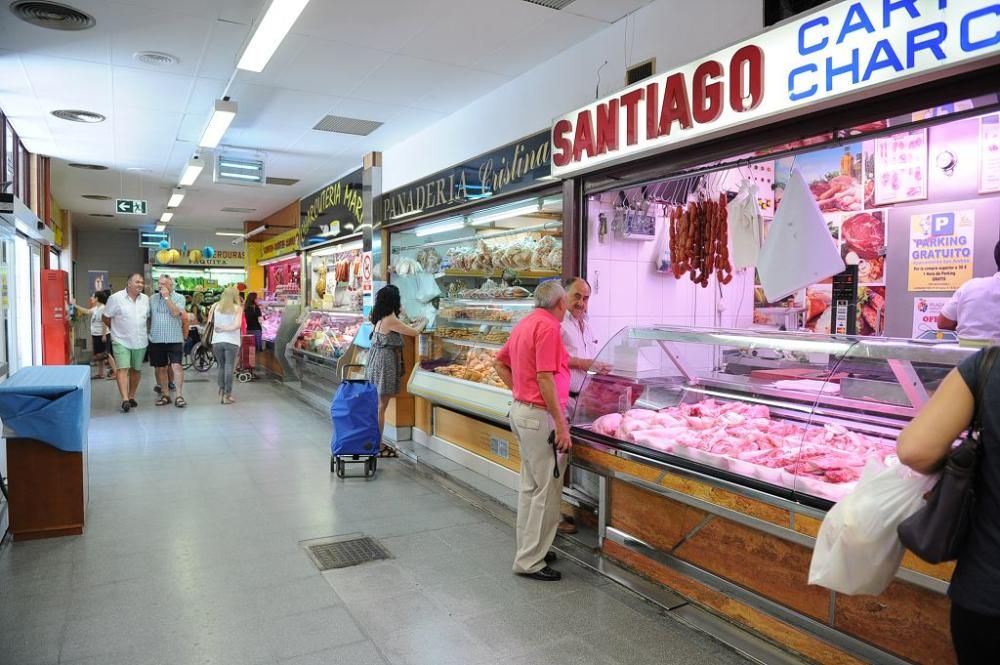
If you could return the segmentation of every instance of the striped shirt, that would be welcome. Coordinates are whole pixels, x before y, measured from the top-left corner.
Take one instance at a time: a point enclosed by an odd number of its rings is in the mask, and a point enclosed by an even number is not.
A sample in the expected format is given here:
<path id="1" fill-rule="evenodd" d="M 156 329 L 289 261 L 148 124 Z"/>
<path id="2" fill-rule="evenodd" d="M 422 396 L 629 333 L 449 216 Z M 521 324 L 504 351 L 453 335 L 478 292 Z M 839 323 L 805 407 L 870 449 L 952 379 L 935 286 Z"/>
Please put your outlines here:
<path id="1" fill-rule="evenodd" d="M 183 337 L 181 316 L 173 316 L 164 298 L 158 292 L 149 297 L 151 323 L 149 337 L 150 341 L 154 343 L 183 343 Z M 183 315 L 186 303 L 184 296 L 172 291 L 170 298 Z"/>

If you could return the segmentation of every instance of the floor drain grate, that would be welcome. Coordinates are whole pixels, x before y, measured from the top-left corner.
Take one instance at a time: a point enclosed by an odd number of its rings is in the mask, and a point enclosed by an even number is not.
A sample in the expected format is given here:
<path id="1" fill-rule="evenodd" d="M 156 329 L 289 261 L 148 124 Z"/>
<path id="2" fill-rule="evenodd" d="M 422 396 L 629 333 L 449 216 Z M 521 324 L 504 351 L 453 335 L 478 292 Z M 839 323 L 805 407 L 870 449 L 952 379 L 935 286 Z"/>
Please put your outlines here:
<path id="1" fill-rule="evenodd" d="M 349 567 L 368 562 L 392 558 L 391 554 L 377 541 L 369 537 L 361 537 L 354 539 L 313 545 L 307 547 L 308 552 L 320 571 Z"/>

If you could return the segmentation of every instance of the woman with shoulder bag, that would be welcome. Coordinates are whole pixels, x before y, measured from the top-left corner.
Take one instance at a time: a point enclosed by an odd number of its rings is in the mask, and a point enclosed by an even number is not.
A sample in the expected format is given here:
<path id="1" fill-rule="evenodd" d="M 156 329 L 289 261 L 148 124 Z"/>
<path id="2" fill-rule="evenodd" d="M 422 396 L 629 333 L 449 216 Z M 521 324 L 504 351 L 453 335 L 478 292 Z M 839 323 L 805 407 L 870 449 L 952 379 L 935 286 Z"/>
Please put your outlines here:
<path id="1" fill-rule="evenodd" d="M 1000 652 L 1000 409 L 994 408 L 1000 396 L 1000 363 L 995 362 L 1000 349 L 983 350 L 967 359 L 949 373 L 918 416 L 898 436 L 898 457 L 903 464 L 921 473 L 933 473 L 943 466 L 955 442 L 970 425 L 980 428 L 974 484 L 974 502 L 970 510 L 968 528 L 950 585 L 952 638 L 959 665 L 985 665 L 995 663 Z"/>

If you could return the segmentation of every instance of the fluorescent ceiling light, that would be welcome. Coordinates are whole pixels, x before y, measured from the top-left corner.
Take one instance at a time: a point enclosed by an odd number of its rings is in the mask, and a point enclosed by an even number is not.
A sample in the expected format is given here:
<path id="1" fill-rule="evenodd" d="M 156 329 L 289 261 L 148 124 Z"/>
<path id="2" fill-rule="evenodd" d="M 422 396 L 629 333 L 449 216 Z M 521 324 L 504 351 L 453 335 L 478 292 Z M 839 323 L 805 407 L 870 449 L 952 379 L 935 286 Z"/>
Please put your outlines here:
<path id="1" fill-rule="evenodd" d="M 234 232 L 216 232 L 216 236 L 231 237 L 243 237 L 244 233 Z"/>
<path id="2" fill-rule="evenodd" d="M 465 226 L 464 218 L 460 217 L 446 219 L 430 224 L 418 227 L 415 231 L 416 237 L 421 237 L 444 232 L 461 229 Z"/>
<path id="3" fill-rule="evenodd" d="M 489 209 L 470 216 L 470 223 L 474 226 L 478 226 L 531 213 L 535 213 L 539 211 L 539 201 L 534 200 L 516 202 L 508 205 Z"/>
<path id="4" fill-rule="evenodd" d="M 187 163 L 181 176 L 179 184 L 182 186 L 191 186 L 198 178 L 204 167 L 203 163 L 195 156 Z"/>
<path id="5" fill-rule="evenodd" d="M 250 39 L 237 65 L 238 69 L 256 72 L 261 72 L 264 68 L 305 7 L 309 0 L 272 0 L 264 15 Z"/>
<path id="6" fill-rule="evenodd" d="M 259 174 L 249 174 L 228 172 L 224 171 L 220 171 L 220 176 L 227 178 L 233 178 L 254 181 L 260 181 L 261 177 Z"/>
<path id="7" fill-rule="evenodd" d="M 165 231 L 167 225 L 163 224 L 157 224 L 154 229 L 154 232 L 158 232 L 157 233 Z"/>
<path id="8" fill-rule="evenodd" d="M 180 188 L 174 188 L 172 191 L 167 203 L 167 208 L 175 208 L 179 206 L 183 200 L 185 196 L 184 190 Z"/>
<path id="9" fill-rule="evenodd" d="M 175 213 L 169 212 L 163 212 L 160 218 L 160 222 L 165 223 L 171 221 Z"/>
<path id="10" fill-rule="evenodd" d="M 227 130 L 235 117 L 238 108 L 236 102 L 222 99 L 215 102 L 213 114 L 209 122 L 202 135 L 199 146 L 203 148 L 214 148 L 218 146 Z"/>

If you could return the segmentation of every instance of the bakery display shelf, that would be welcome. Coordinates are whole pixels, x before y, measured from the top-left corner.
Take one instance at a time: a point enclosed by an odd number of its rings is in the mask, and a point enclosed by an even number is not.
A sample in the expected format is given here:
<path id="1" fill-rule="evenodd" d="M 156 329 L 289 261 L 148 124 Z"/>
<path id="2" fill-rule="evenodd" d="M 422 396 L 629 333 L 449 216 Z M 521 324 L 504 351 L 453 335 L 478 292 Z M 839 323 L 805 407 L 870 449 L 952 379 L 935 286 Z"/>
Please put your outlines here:
<path id="1" fill-rule="evenodd" d="M 438 316 L 439 320 L 446 321 L 457 324 L 497 327 L 512 328 L 517 324 L 513 321 L 495 321 L 487 320 L 465 319 L 452 319 L 445 316 Z"/>
<path id="2" fill-rule="evenodd" d="M 534 302 L 532 298 L 474 298 L 452 297 L 442 297 L 442 302 L 452 305 L 459 305 L 467 307 L 493 307 L 508 308 L 513 307 L 534 308 Z"/>
<path id="3" fill-rule="evenodd" d="M 493 277 L 500 278 L 505 271 L 501 270 L 487 271 L 471 271 L 459 270 L 448 268 L 443 271 L 443 274 L 448 277 L 460 277 L 481 279 L 485 279 Z M 520 271 L 511 269 L 508 271 L 515 274 L 518 279 L 525 280 L 540 280 L 553 278 L 562 276 L 560 271 L 526 270 Z M 503 302 L 517 301 L 519 299 L 504 299 Z M 519 300 L 530 302 L 530 299 L 521 299 Z M 475 299 L 467 299 L 471 301 L 475 301 Z"/>
<path id="4" fill-rule="evenodd" d="M 407 389 L 412 394 L 426 399 L 434 404 L 446 406 L 464 413 L 483 418 L 504 426 L 508 425 L 508 416 L 513 400 L 512 392 L 504 388 L 500 388 L 463 379 L 440 374 L 417 367 L 411 374 Z"/>
<path id="5" fill-rule="evenodd" d="M 442 342 L 459 346 L 471 348 L 479 348 L 493 350 L 499 350 L 504 346 L 501 344 L 471 340 L 458 339 L 446 337 L 438 337 Z"/>

